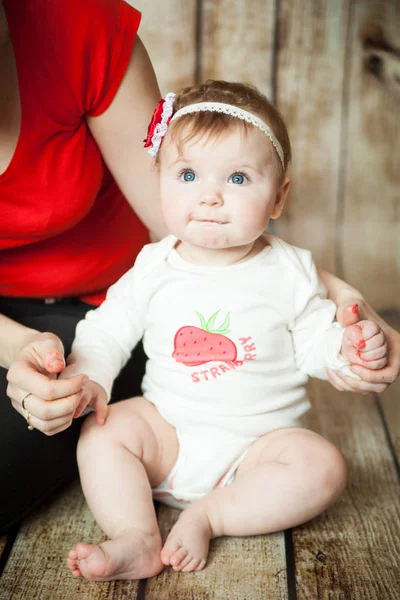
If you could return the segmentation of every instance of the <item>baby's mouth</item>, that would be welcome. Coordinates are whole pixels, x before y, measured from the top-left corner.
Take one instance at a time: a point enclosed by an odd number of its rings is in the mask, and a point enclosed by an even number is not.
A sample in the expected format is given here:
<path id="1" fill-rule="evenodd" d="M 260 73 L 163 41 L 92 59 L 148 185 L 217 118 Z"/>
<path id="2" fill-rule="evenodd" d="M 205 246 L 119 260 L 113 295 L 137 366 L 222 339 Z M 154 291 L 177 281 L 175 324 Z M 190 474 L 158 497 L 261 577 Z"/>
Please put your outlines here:
<path id="1" fill-rule="evenodd" d="M 228 221 L 223 221 L 215 219 L 201 219 L 193 218 L 193 220 L 200 223 L 209 224 L 216 224 L 223 225 L 228 223 Z"/>

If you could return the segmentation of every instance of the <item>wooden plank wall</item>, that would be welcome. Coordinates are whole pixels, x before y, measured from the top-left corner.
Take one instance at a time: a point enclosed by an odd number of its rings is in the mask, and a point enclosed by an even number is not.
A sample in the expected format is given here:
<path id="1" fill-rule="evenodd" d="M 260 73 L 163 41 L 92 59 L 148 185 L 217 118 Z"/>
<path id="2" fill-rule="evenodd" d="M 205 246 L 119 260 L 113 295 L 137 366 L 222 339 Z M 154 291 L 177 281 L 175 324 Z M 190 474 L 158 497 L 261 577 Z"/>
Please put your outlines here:
<path id="1" fill-rule="evenodd" d="M 220 78 L 245 81 L 256 85 L 274 101 L 285 117 L 293 143 L 292 188 L 286 209 L 276 226 L 277 233 L 291 243 L 311 249 L 318 264 L 336 273 L 360 289 L 378 310 L 400 307 L 400 83 L 400 2 L 396 0 L 338 0 L 331 2 L 320 0 L 161 0 L 129 0 L 144 13 L 140 33 L 152 59 L 163 94 L 208 78 Z"/>

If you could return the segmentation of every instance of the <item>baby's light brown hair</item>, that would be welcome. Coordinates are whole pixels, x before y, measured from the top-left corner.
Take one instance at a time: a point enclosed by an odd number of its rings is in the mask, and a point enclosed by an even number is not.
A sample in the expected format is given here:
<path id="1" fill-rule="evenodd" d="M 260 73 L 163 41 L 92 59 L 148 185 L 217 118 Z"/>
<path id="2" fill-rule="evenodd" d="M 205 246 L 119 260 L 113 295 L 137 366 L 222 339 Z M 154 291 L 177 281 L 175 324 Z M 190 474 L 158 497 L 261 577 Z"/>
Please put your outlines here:
<path id="1" fill-rule="evenodd" d="M 291 148 L 287 129 L 282 116 L 273 104 L 255 87 L 247 84 L 217 80 L 208 80 L 198 85 L 184 88 L 177 95 L 174 102 L 174 113 L 186 106 L 201 102 L 217 102 L 229 104 L 243 109 L 259 117 L 269 126 L 281 145 L 284 157 L 284 170 L 277 155 L 276 158 L 280 168 L 280 178 L 283 179 L 291 158 Z M 218 112 L 199 112 L 179 117 L 170 126 L 170 133 L 172 141 L 177 144 L 179 152 L 183 144 L 198 136 L 217 137 L 239 126 L 245 133 L 255 126 L 236 117 Z"/>

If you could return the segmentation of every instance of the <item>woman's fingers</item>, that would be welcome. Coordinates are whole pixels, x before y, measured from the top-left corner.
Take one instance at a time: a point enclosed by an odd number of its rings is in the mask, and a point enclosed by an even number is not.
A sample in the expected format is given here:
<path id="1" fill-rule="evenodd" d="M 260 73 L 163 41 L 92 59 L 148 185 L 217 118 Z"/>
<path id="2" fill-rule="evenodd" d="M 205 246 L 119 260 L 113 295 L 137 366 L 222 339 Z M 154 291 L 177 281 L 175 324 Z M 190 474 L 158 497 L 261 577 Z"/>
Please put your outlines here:
<path id="1" fill-rule="evenodd" d="M 71 425 L 75 408 L 79 404 L 83 392 L 82 391 L 69 397 L 47 402 L 30 394 L 26 399 L 25 404 L 26 413 L 23 410 L 21 404 L 12 399 L 13 407 L 22 414 L 26 418 L 28 412 L 30 416 L 29 419 L 31 425 L 36 429 L 49 436 L 68 428 Z"/>
<path id="2" fill-rule="evenodd" d="M 345 327 L 352 325 L 358 322 L 360 318 L 359 315 L 359 308 L 358 304 L 353 304 L 345 303 L 347 304 L 342 304 L 337 307 L 336 317 L 338 322 Z"/>
<path id="3" fill-rule="evenodd" d="M 385 355 L 385 357 L 375 360 L 366 361 L 362 359 L 358 362 L 357 361 L 357 365 L 364 367 L 367 369 L 375 370 L 379 370 L 385 367 L 387 363 L 387 358 Z"/>
<path id="4" fill-rule="evenodd" d="M 76 375 L 70 378 L 58 379 L 57 375 L 65 369 L 64 348 L 62 342 L 57 336 L 51 333 L 41 333 L 36 335 L 32 341 L 23 348 L 18 357 L 9 368 L 7 375 L 8 384 L 7 394 L 11 399 L 13 407 L 25 417 L 29 412 L 29 420 L 33 427 L 48 435 L 52 435 L 69 427 L 72 421 L 73 415 L 81 400 L 83 387 L 88 380 L 87 376 L 83 374 Z M 24 398 L 24 407 L 21 405 Z"/>
<path id="5" fill-rule="evenodd" d="M 395 382 L 399 376 L 400 372 L 400 334 L 378 315 L 373 310 L 366 302 L 362 300 L 357 303 L 359 310 L 352 314 L 352 308 L 353 304 L 348 303 L 339 305 L 337 311 L 337 319 L 344 327 L 358 322 L 360 318 L 364 320 L 367 319 L 374 321 L 378 324 L 383 332 L 387 345 L 387 365 L 378 371 L 369 370 L 357 365 L 351 366 L 351 370 L 362 378 L 366 384 L 366 392 L 380 392 L 387 388 L 387 386 Z M 360 391 L 358 388 L 352 391 Z"/>
<path id="6" fill-rule="evenodd" d="M 33 365 L 28 364 L 20 359 L 17 359 L 10 368 L 7 374 L 7 379 L 9 383 L 23 390 L 27 390 L 36 396 L 47 401 L 66 397 L 78 393 L 88 379 L 84 374 L 74 376 L 68 379 L 51 379 L 46 375 L 38 372 Z M 18 395 L 12 395 L 7 392 L 9 397 L 19 400 Z"/>
<path id="7" fill-rule="evenodd" d="M 357 365 L 351 365 L 350 367 L 351 371 L 361 377 L 362 381 L 371 386 L 385 386 L 379 391 L 383 391 L 387 388 L 387 383 L 390 383 L 390 375 L 391 371 L 390 368 L 386 367 L 378 371 L 371 370 L 367 368 Z M 371 391 L 377 391 L 376 389 Z"/>
<path id="8" fill-rule="evenodd" d="M 32 426 L 47 436 L 51 436 L 62 431 L 66 429 L 71 426 L 72 420 L 72 414 L 49 421 L 43 421 L 39 419 L 32 414 L 30 414 L 29 421 Z"/>
<path id="9" fill-rule="evenodd" d="M 343 380 L 339 378 L 336 372 L 330 369 L 326 369 L 328 380 L 338 391 L 353 391 Z"/>
<path id="10" fill-rule="evenodd" d="M 52 401 L 46 401 L 32 394 L 27 397 L 24 404 L 26 411 L 42 421 L 49 421 L 71 415 L 75 410 L 81 399 L 83 391 L 79 391 L 79 392 L 70 396 Z M 13 406 L 22 414 L 24 414 L 22 404 L 13 399 Z"/>
<path id="11" fill-rule="evenodd" d="M 378 393 L 382 392 L 387 388 L 387 384 L 382 381 L 380 381 L 376 375 L 382 371 L 375 371 L 356 366 L 350 366 L 351 371 L 359 375 L 362 378 L 359 380 L 346 376 L 339 372 L 335 372 L 338 377 L 342 380 L 342 384 L 346 384 L 350 388 L 349 391 L 366 392 L 374 392 Z M 360 371 L 364 372 L 364 377 Z"/>
<path id="12" fill-rule="evenodd" d="M 65 365 L 65 360 L 63 355 L 59 351 L 52 350 L 45 356 L 43 361 L 45 370 L 51 373 L 60 373 L 64 369 Z"/>
<path id="13" fill-rule="evenodd" d="M 65 367 L 64 350 L 62 342 L 56 335 L 48 332 L 39 334 L 23 351 L 22 354 L 29 358 L 34 364 L 50 373 L 58 373 Z"/>

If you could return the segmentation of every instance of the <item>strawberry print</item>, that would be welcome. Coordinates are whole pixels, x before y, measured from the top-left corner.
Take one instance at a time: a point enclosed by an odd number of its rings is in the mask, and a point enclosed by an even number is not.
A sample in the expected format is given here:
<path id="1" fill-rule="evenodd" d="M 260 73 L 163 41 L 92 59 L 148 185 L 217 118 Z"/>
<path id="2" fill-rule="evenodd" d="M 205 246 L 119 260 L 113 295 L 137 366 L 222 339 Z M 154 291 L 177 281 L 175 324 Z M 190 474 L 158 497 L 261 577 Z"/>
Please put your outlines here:
<path id="1" fill-rule="evenodd" d="M 217 310 L 207 322 L 202 315 L 196 311 L 196 314 L 200 317 L 201 328 L 193 326 L 183 326 L 177 332 L 174 338 L 174 350 L 172 356 L 176 361 L 188 366 L 197 366 L 212 361 L 235 361 L 237 357 L 237 350 L 236 346 L 232 340 L 228 338 L 225 334 L 229 333 L 230 313 L 228 313 L 222 325 L 216 330 L 215 325 L 216 318 L 220 310 Z"/>

